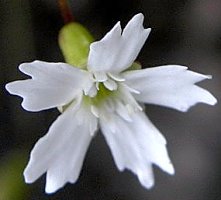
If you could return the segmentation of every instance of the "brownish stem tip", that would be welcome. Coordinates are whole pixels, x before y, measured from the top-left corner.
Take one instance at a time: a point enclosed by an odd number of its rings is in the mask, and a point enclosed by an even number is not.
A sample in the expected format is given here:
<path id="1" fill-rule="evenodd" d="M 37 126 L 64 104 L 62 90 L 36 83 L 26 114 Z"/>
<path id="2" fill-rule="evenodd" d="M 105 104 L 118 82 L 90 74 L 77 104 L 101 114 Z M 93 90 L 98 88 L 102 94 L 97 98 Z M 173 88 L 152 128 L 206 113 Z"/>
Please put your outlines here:
<path id="1" fill-rule="evenodd" d="M 67 1 L 68 0 L 58 0 L 58 4 L 60 9 L 61 14 L 65 24 L 69 23 L 70 22 L 74 21 L 74 18 L 70 9 L 70 7 Z"/>

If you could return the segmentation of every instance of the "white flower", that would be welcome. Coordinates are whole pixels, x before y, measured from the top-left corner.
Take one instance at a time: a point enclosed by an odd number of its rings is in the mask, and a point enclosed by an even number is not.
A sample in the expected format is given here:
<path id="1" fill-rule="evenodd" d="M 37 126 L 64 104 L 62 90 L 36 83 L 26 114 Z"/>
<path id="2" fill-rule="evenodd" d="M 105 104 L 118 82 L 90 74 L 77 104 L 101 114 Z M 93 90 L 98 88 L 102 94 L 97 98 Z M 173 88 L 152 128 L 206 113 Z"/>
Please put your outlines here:
<path id="1" fill-rule="evenodd" d="M 126 70 L 132 65 L 148 36 L 151 29 L 143 29 L 143 14 L 136 14 L 129 22 L 122 33 L 119 21 L 113 28 L 102 40 L 91 44 L 87 66 L 87 70 L 83 70 L 64 63 L 50 63 L 39 61 L 35 61 L 31 63 L 24 63 L 19 66 L 20 71 L 30 76 L 31 79 L 12 82 L 6 85 L 6 89 L 12 94 L 23 97 L 22 105 L 25 110 L 32 111 L 39 111 L 55 107 L 59 107 L 62 113 L 51 126 L 47 134 L 38 141 L 32 150 L 30 160 L 24 172 L 26 183 L 31 183 L 47 172 L 46 193 L 52 193 L 64 186 L 67 182 L 74 183 L 78 178 L 87 149 L 99 125 L 110 148 L 115 162 L 119 170 L 129 169 L 137 176 L 141 184 L 147 188 L 151 188 L 154 183 L 152 164 L 156 165 L 169 174 L 174 174 L 174 169 L 169 158 L 166 147 L 166 140 L 146 116 L 142 109 L 142 103 L 155 104 L 172 108 L 182 111 L 186 111 L 192 106 L 200 102 L 212 105 L 216 104 L 216 99 L 207 91 L 194 84 L 198 82 L 212 77 L 189 71 L 185 66 L 170 65 L 140 70 Z"/>

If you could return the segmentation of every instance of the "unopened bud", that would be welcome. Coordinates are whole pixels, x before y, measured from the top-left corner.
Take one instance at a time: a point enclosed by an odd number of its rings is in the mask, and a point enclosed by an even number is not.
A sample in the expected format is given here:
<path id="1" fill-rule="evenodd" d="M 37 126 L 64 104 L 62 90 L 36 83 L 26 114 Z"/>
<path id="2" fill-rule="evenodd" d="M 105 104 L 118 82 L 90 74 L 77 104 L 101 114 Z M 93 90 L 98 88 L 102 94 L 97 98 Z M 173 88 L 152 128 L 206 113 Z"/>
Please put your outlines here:
<path id="1" fill-rule="evenodd" d="M 66 63 L 70 64 L 76 67 L 82 68 L 82 69 L 86 67 L 89 51 L 90 44 L 94 41 L 93 37 L 85 27 L 80 24 L 75 22 L 71 22 L 63 26 L 59 33 L 59 45 L 64 57 Z"/>

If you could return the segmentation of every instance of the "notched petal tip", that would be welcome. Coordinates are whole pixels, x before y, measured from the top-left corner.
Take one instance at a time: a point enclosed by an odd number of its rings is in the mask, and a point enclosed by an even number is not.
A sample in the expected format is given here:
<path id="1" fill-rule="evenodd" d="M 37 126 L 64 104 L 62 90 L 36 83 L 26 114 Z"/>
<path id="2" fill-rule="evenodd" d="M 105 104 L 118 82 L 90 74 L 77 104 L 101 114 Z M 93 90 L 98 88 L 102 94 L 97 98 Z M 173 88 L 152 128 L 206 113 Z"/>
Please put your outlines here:
<path id="1" fill-rule="evenodd" d="M 139 22 L 139 23 L 143 23 L 144 19 L 144 15 L 141 13 L 139 13 L 135 15 L 130 21 Z"/>
<path id="2" fill-rule="evenodd" d="M 213 106 L 217 104 L 218 101 L 217 100 L 213 95 L 211 95 L 210 100 L 209 99 L 206 103 Z"/>
<path id="3" fill-rule="evenodd" d="M 122 22 L 118 21 L 109 33 L 112 31 L 115 32 L 121 33 L 122 32 L 121 23 Z"/>
<path id="4" fill-rule="evenodd" d="M 23 63 L 18 66 L 18 67 L 21 72 L 24 72 L 26 68 L 27 67 L 32 63 L 36 62 L 34 61 L 29 63 L 27 62 Z"/>
<path id="5" fill-rule="evenodd" d="M 20 85 L 22 81 L 20 80 L 16 81 L 10 82 L 5 85 L 5 88 L 10 94 L 15 95 L 22 97 L 22 96 L 21 94 L 23 89 L 22 89 L 21 85 Z"/>
<path id="6" fill-rule="evenodd" d="M 43 109 L 40 109 L 36 107 L 30 106 L 30 102 L 29 104 L 25 99 L 24 97 L 23 100 L 21 104 L 22 108 L 27 111 L 32 112 L 38 112 L 42 110 Z"/>
<path id="7" fill-rule="evenodd" d="M 100 43 L 102 41 L 104 41 L 110 38 L 116 37 L 120 37 L 122 32 L 121 24 L 119 20 L 115 25 L 100 41 L 92 43 L 91 46 L 93 46 L 93 44 Z"/>
<path id="8" fill-rule="evenodd" d="M 212 79 L 214 77 L 211 75 L 206 75 L 204 76 L 208 79 Z"/>
<path id="9" fill-rule="evenodd" d="M 216 105 L 218 101 L 217 100 L 213 95 L 213 98 L 210 105 Z"/>
<path id="10" fill-rule="evenodd" d="M 56 180 L 55 182 L 51 181 L 48 181 L 47 179 L 45 189 L 45 193 L 50 194 L 52 194 L 56 192 L 60 189 L 64 187 L 65 184 L 59 185 L 61 184 L 56 183 Z"/>
<path id="11" fill-rule="evenodd" d="M 29 174 L 29 170 L 28 166 L 27 166 L 24 171 L 23 174 L 25 182 L 25 183 L 30 184 L 34 182 L 35 180 L 35 178 L 34 180 L 32 176 L 30 172 Z"/>
<path id="12" fill-rule="evenodd" d="M 139 13 L 132 18 L 125 27 L 123 32 L 119 21 L 111 30 L 111 31 L 106 34 L 104 38 L 97 42 L 92 43 L 90 46 L 90 50 L 88 60 L 88 67 L 89 71 L 98 71 L 115 72 L 119 73 L 131 66 L 144 44 L 151 30 L 152 29 L 144 29 L 143 25 L 144 17 L 142 13 Z M 101 65 L 102 62 L 102 67 Z"/>
<path id="13" fill-rule="evenodd" d="M 137 171 L 137 176 L 139 180 L 139 181 L 143 187 L 147 189 L 151 189 L 154 186 L 155 182 L 153 173 L 152 168 L 152 166 L 149 170 L 151 171 L 147 172 L 147 170 L 141 170 L 141 169 Z"/>
<path id="14" fill-rule="evenodd" d="M 40 110 L 33 108 L 35 107 L 29 107 L 29 103 L 27 103 L 27 102 L 24 95 L 21 95 L 22 88 L 19 87 L 17 83 L 21 81 L 15 81 L 10 83 L 9 83 L 5 85 L 5 89 L 12 95 L 16 95 L 22 98 L 23 99 L 21 105 L 23 109 L 28 111 L 35 112 L 39 111 Z"/>
<path id="15" fill-rule="evenodd" d="M 170 163 L 168 163 L 166 167 L 165 166 L 164 171 L 171 175 L 174 175 L 175 174 L 175 170 L 173 165 L 170 161 Z"/>
<path id="16" fill-rule="evenodd" d="M 191 104 L 185 104 L 184 106 L 184 103 L 180 105 L 181 106 L 177 109 L 182 112 L 186 112 L 188 111 L 194 106 L 201 103 L 207 104 L 213 106 L 217 103 L 217 100 L 211 93 L 204 89 L 198 88 L 201 89 L 201 92 L 202 90 L 204 95 L 202 97 L 201 95 L 201 99 Z"/>
<path id="17" fill-rule="evenodd" d="M 122 32 L 120 21 L 118 22 L 117 22 L 113 28 L 99 41 L 96 41 L 90 44 L 90 52 L 94 52 L 92 51 L 96 52 L 98 50 L 96 49 L 102 47 L 103 43 L 108 40 L 116 37 L 120 37 Z M 90 62 L 87 64 L 90 65 Z M 89 69 L 90 71 L 90 68 Z"/>
<path id="18" fill-rule="evenodd" d="M 142 29 L 144 36 L 145 34 L 147 38 L 151 31 L 151 28 L 147 28 L 145 29 L 143 25 L 144 21 L 144 15 L 142 13 L 138 13 L 140 14 L 135 15 L 129 22 L 127 25 L 127 27 L 132 25 L 133 23 L 133 26 L 137 26 L 137 27 L 141 28 L 141 31 Z"/>
<path id="19" fill-rule="evenodd" d="M 45 186 L 45 193 L 48 194 L 52 194 L 56 192 L 58 190 L 56 190 L 52 188 L 46 188 Z"/>
<path id="20" fill-rule="evenodd" d="M 127 84 L 131 87 L 140 91 L 140 94 L 136 95 L 136 99 L 141 102 L 147 103 L 164 106 L 178 110 L 182 112 L 186 112 L 193 106 L 199 103 L 204 103 L 210 105 L 215 105 L 217 102 L 216 98 L 208 91 L 195 84 L 204 80 L 210 79 L 213 77 L 210 75 L 206 75 L 202 74 L 189 70 L 186 66 L 176 65 L 165 65 L 167 66 L 162 66 L 141 70 L 125 72 L 124 75 Z M 144 84 L 147 87 L 143 87 Z"/>
<path id="21" fill-rule="evenodd" d="M 25 71 L 26 67 L 29 67 L 27 66 L 31 64 L 27 62 L 20 64 L 18 67 L 21 72 L 25 73 L 26 69 Z"/>
<path id="22" fill-rule="evenodd" d="M 13 85 L 12 87 L 13 82 L 9 82 L 11 83 L 7 83 L 5 86 L 5 89 L 11 94 L 13 94 Z"/>
<path id="23" fill-rule="evenodd" d="M 148 29 L 144 29 L 144 33 L 148 36 L 150 33 L 152 29 L 150 28 L 146 28 Z"/>
<path id="24" fill-rule="evenodd" d="M 58 189 L 53 188 L 53 187 L 48 186 L 46 187 L 45 188 L 45 193 L 47 194 L 51 194 L 55 193 Z"/>
<path id="25" fill-rule="evenodd" d="M 143 187 L 149 190 L 153 188 L 155 184 L 154 178 L 153 180 L 143 181 L 142 181 L 139 179 L 140 182 Z"/>
<path id="26" fill-rule="evenodd" d="M 33 76 L 31 72 L 32 68 L 31 70 L 31 66 L 35 66 L 44 64 L 45 62 L 37 60 L 36 60 L 32 62 L 26 62 L 19 65 L 18 67 L 21 72 L 33 78 Z"/>

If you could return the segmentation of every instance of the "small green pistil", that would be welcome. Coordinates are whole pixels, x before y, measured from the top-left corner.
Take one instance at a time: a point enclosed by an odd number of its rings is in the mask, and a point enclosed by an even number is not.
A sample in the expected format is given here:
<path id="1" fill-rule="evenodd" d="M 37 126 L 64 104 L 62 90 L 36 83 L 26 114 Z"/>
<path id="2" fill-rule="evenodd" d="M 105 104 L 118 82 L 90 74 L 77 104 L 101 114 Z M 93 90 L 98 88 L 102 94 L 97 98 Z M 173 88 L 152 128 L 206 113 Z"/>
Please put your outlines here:
<path id="1" fill-rule="evenodd" d="M 86 94 L 83 98 L 84 103 L 87 105 L 93 105 L 98 106 L 102 104 L 106 99 L 114 96 L 117 94 L 117 91 L 111 91 L 106 88 L 103 83 L 99 83 L 99 90 L 97 91 L 97 95 L 94 97 L 86 96 Z"/>

